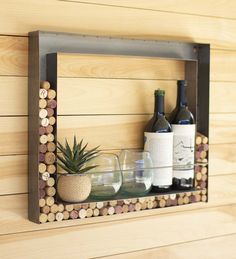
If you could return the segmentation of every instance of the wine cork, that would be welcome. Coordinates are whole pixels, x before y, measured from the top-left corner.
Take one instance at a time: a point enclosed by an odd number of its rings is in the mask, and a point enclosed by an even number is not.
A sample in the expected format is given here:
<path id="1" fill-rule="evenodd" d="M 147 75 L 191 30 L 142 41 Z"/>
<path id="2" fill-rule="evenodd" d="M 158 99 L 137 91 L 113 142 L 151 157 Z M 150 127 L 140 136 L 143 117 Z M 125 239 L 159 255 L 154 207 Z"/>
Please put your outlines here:
<path id="1" fill-rule="evenodd" d="M 58 210 L 59 212 L 63 212 L 64 210 L 64 205 L 62 204 L 58 204 Z"/>
<path id="2" fill-rule="evenodd" d="M 51 177 L 50 176 L 46 182 L 47 186 L 52 187 L 55 185 L 55 179 Z"/>
<path id="3" fill-rule="evenodd" d="M 45 172 L 46 172 L 47 167 L 46 166 L 44 163 L 40 163 L 39 166 L 39 171 L 41 174 Z"/>
<path id="4" fill-rule="evenodd" d="M 124 203 L 123 200 L 118 200 L 117 203 L 117 205 L 123 206 Z"/>
<path id="5" fill-rule="evenodd" d="M 48 114 L 46 109 L 40 109 L 39 112 L 39 118 L 43 119 L 46 118 Z"/>
<path id="6" fill-rule="evenodd" d="M 69 205 L 65 205 L 65 210 L 69 212 L 71 212 L 73 209 L 73 205 L 71 204 L 67 204 Z"/>
<path id="7" fill-rule="evenodd" d="M 108 214 L 108 210 L 105 206 L 103 209 L 102 207 L 99 211 L 99 215 L 104 216 L 106 216 Z"/>
<path id="8" fill-rule="evenodd" d="M 206 195 L 202 195 L 201 197 L 201 201 L 206 202 L 207 200 L 207 196 Z"/>
<path id="9" fill-rule="evenodd" d="M 177 198 L 173 200 L 172 201 L 172 206 L 177 206 L 178 205 L 178 201 Z"/>
<path id="10" fill-rule="evenodd" d="M 44 99 L 40 99 L 39 102 L 39 108 L 43 109 L 46 108 L 47 104 L 47 101 Z"/>
<path id="11" fill-rule="evenodd" d="M 79 212 L 75 210 L 73 210 L 68 214 L 70 214 L 70 218 L 73 219 L 77 219 L 79 216 Z"/>
<path id="12" fill-rule="evenodd" d="M 129 208 L 127 204 L 124 204 L 122 207 L 123 213 L 125 213 L 129 212 Z"/>
<path id="13" fill-rule="evenodd" d="M 45 158 L 45 154 L 41 153 L 39 153 L 39 162 L 44 162 Z"/>
<path id="14" fill-rule="evenodd" d="M 199 172 L 196 174 L 196 178 L 198 181 L 202 179 L 202 175 L 201 172 Z"/>
<path id="15" fill-rule="evenodd" d="M 172 205 L 172 200 L 169 198 L 170 199 L 166 200 L 166 207 L 168 207 Z"/>
<path id="16" fill-rule="evenodd" d="M 42 207 L 41 210 L 42 213 L 47 214 L 50 212 L 50 207 L 47 205 L 46 205 Z"/>
<path id="17" fill-rule="evenodd" d="M 50 108 L 46 108 L 48 116 L 49 117 L 53 116 L 54 114 L 54 109 Z M 47 103 L 45 100 L 46 104 L 47 106 Z M 45 107 L 46 107 L 46 106 L 45 105 Z"/>
<path id="18" fill-rule="evenodd" d="M 93 215 L 94 217 L 99 216 L 99 209 L 97 208 L 96 207 L 93 211 Z"/>
<path id="19" fill-rule="evenodd" d="M 58 205 L 57 204 L 53 204 L 50 209 L 51 212 L 55 214 L 58 212 Z"/>
<path id="20" fill-rule="evenodd" d="M 48 216 L 48 221 L 51 222 L 55 221 L 55 214 L 54 213 L 50 213 L 46 216 Z"/>
<path id="21" fill-rule="evenodd" d="M 134 204 L 131 203 L 127 206 L 129 206 L 129 212 L 133 212 L 135 209 L 135 208 Z M 143 204 L 145 204 L 144 202 Z"/>
<path id="22" fill-rule="evenodd" d="M 145 202 L 140 205 L 142 206 L 141 209 L 144 210 L 147 208 L 147 203 Z"/>
<path id="23" fill-rule="evenodd" d="M 115 206 L 115 213 L 117 214 L 121 214 L 123 211 L 121 206 L 120 205 L 116 205 L 118 206 Z"/>
<path id="24" fill-rule="evenodd" d="M 43 180 L 46 181 L 49 179 L 50 175 L 48 172 L 44 172 L 41 177 L 42 177 Z"/>
<path id="25" fill-rule="evenodd" d="M 65 220 L 69 219 L 70 216 L 68 211 L 63 211 L 63 219 Z"/>
<path id="26" fill-rule="evenodd" d="M 175 200 L 176 198 L 176 194 L 170 194 L 170 198 L 171 200 Z"/>
<path id="27" fill-rule="evenodd" d="M 39 189 L 39 199 L 44 198 L 46 195 L 46 193 L 44 189 Z"/>
<path id="28" fill-rule="evenodd" d="M 198 202 L 201 200 L 201 195 L 197 194 L 195 196 L 195 201 Z"/>
<path id="29" fill-rule="evenodd" d="M 40 86 L 42 88 L 46 90 L 49 90 L 50 88 L 50 83 L 47 81 L 41 81 Z"/>
<path id="30" fill-rule="evenodd" d="M 109 205 L 113 207 L 117 205 L 117 201 L 115 199 L 114 201 L 110 201 L 109 204 Z"/>
<path id="31" fill-rule="evenodd" d="M 47 187 L 46 189 L 46 193 L 47 195 L 52 197 L 53 196 L 56 194 L 56 189 L 53 187 Z"/>
<path id="32" fill-rule="evenodd" d="M 184 201 L 182 197 L 179 197 L 177 200 L 178 205 L 183 205 Z"/>
<path id="33" fill-rule="evenodd" d="M 206 188 L 207 184 L 205 181 L 201 181 L 199 187 L 200 185 L 201 190 L 202 189 Z"/>
<path id="34" fill-rule="evenodd" d="M 94 201 L 93 203 L 89 203 L 89 208 L 94 209 L 96 208 L 96 203 Z"/>
<path id="35" fill-rule="evenodd" d="M 48 119 L 49 120 L 49 124 L 52 125 L 54 125 L 56 122 L 55 116 L 54 118 L 53 116 Z"/>
<path id="36" fill-rule="evenodd" d="M 159 195 L 155 198 L 159 201 L 163 199 L 163 195 Z"/>
<path id="37" fill-rule="evenodd" d="M 55 109 L 57 105 L 57 102 L 54 100 L 48 100 L 47 103 L 47 107 L 50 108 Z"/>
<path id="38" fill-rule="evenodd" d="M 48 118 L 45 118 L 41 119 L 41 123 L 40 121 L 41 126 L 46 127 L 49 125 L 49 119 Z"/>
<path id="39" fill-rule="evenodd" d="M 178 196 L 182 198 L 186 195 L 185 194 L 183 191 L 182 193 L 178 193 Z"/>
<path id="40" fill-rule="evenodd" d="M 158 207 L 158 203 L 155 199 L 153 202 L 153 208 L 157 208 Z"/>
<path id="41" fill-rule="evenodd" d="M 202 138 L 199 136 L 197 136 L 196 139 L 196 145 L 200 145 L 202 142 Z"/>
<path id="42" fill-rule="evenodd" d="M 169 195 L 165 195 L 162 197 L 166 200 L 170 199 L 169 198 Z"/>
<path id="43" fill-rule="evenodd" d="M 104 206 L 103 202 L 97 202 L 96 206 L 99 210 L 100 209 Z"/>
<path id="44" fill-rule="evenodd" d="M 45 135 L 41 135 L 39 139 L 39 140 L 41 144 L 46 144 L 47 142 L 47 136 Z"/>
<path id="45" fill-rule="evenodd" d="M 197 149 L 199 151 L 208 151 L 209 147 L 208 144 L 202 144 L 198 146 Z"/>
<path id="46" fill-rule="evenodd" d="M 184 196 L 183 200 L 184 204 L 188 204 L 189 202 L 189 197 L 188 196 Z"/>
<path id="47" fill-rule="evenodd" d="M 39 89 L 39 96 L 41 99 L 45 99 L 47 96 L 47 90 L 43 89 Z"/>
<path id="48" fill-rule="evenodd" d="M 135 211 L 140 211 L 142 208 L 142 204 L 139 202 L 135 204 Z"/>
<path id="49" fill-rule="evenodd" d="M 45 134 L 46 132 L 46 128 L 41 126 L 39 128 L 39 134 L 40 136 Z"/>
<path id="50" fill-rule="evenodd" d="M 132 205 L 133 204 L 137 203 L 138 199 L 136 198 L 132 198 L 131 201 Z"/>
<path id="51" fill-rule="evenodd" d="M 204 189 L 200 192 L 204 195 L 208 194 L 207 193 L 207 189 Z"/>
<path id="52" fill-rule="evenodd" d="M 201 151 L 200 154 L 200 158 L 203 159 L 207 157 L 207 152 L 205 151 Z"/>
<path id="53" fill-rule="evenodd" d="M 47 168 L 47 172 L 48 170 L 49 174 L 54 174 L 56 171 L 56 166 L 54 165 L 48 165 Z"/>
<path id="54" fill-rule="evenodd" d="M 45 130 L 47 134 L 51 134 L 53 131 L 53 126 L 49 125 L 45 128 Z"/>
<path id="55" fill-rule="evenodd" d="M 46 223 L 48 219 L 47 215 L 43 213 L 41 213 L 39 217 L 40 224 L 41 223 Z"/>
<path id="56" fill-rule="evenodd" d="M 145 198 L 143 197 L 142 197 L 137 200 L 141 203 L 144 203 L 145 202 Z"/>
<path id="57" fill-rule="evenodd" d="M 203 175 L 207 173 L 207 167 L 202 167 L 201 170 L 201 172 Z"/>
<path id="58" fill-rule="evenodd" d="M 115 211 L 114 207 L 109 207 L 108 209 L 108 213 L 109 215 L 113 215 L 115 212 Z"/>
<path id="59" fill-rule="evenodd" d="M 56 215 L 55 219 L 56 217 L 56 221 L 62 221 L 64 217 L 63 213 L 59 212 L 57 212 Z"/>
<path id="60" fill-rule="evenodd" d="M 42 153 L 46 153 L 47 149 L 47 146 L 44 144 L 40 144 L 39 147 L 39 152 Z"/>
<path id="61" fill-rule="evenodd" d="M 39 199 L 39 207 L 44 207 L 46 203 L 45 199 Z"/>
<path id="62" fill-rule="evenodd" d="M 162 198 L 159 202 L 159 206 L 160 208 L 164 208 L 166 205 L 166 201 L 163 199 Z"/>
<path id="63" fill-rule="evenodd" d="M 56 157 L 54 153 L 52 152 L 46 152 L 45 155 L 45 163 L 49 165 L 55 163 L 56 159 Z"/>
<path id="64" fill-rule="evenodd" d="M 82 208 L 86 210 L 89 208 L 89 204 L 87 203 L 83 204 L 82 203 L 81 208 Z"/>
<path id="65" fill-rule="evenodd" d="M 40 189 L 44 189 L 46 186 L 46 182 L 42 180 L 39 180 L 38 184 L 39 188 Z"/>
<path id="66" fill-rule="evenodd" d="M 153 201 L 148 201 L 147 203 L 147 207 L 148 209 L 152 209 L 153 207 Z"/>
<path id="67" fill-rule="evenodd" d="M 150 200 L 151 201 L 155 201 L 155 196 L 152 196 L 148 198 L 148 202 Z"/>
<path id="68" fill-rule="evenodd" d="M 201 137 L 201 143 L 206 144 L 208 143 L 208 138 L 200 133 L 197 133 L 197 137 Z"/>
<path id="69" fill-rule="evenodd" d="M 79 218 L 81 219 L 86 218 L 87 213 L 85 209 L 80 209 L 79 214 Z"/>
<path id="70" fill-rule="evenodd" d="M 124 204 L 129 205 L 131 202 L 131 200 L 129 199 L 125 199 L 124 202 Z"/>
<path id="71" fill-rule="evenodd" d="M 46 203 L 48 206 L 52 206 L 55 202 L 54 198 L 49 196 L 50 197 L 46 197 L 46 198 L 45 201 L 46 199 Z"/>
<path id="72" fill-rule="evenodd" d="M 48 142 L 53 142 L 54 140 L 54 135 L 50 133 L 50 134 L 47 135 Z"/>
<path id="73" fill-rule="evenodd" d="M 207 175 L 205 174 L 203 175 L 202 176 L 202 181 L 206 181 L 207 179 Z"/>
<path id="74" fill-rule="evenodd" d="M 89 218 L 93 216 L 93 209 L 89 208 L 86 210 L 86 217 Z"/>
<path id="75" fill-rule="evenodd" d="M 48 90 L 48 91 L 47 95 L 48 99 L 55 99 L 56 95 L 56 91 L 52 89 Z"/>

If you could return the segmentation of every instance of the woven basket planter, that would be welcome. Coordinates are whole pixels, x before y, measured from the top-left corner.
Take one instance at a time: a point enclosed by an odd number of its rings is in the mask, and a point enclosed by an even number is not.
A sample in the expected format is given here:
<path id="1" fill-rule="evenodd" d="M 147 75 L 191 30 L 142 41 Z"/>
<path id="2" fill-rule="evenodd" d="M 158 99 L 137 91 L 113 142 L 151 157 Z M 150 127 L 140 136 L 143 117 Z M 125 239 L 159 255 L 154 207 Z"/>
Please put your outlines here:
<path id="1" fill-rule="evenodd" d="M 85 200 L 89 197 L 91 190 L 91 181 L 89 176 L 85 174 L 78 175 L 74 175 L 68 174 L 66 175 L 61 175 L 58 180 L 57 186 L 57 190 L 60 197 L 63 201 L 70 202 L 81 202 Z"/>

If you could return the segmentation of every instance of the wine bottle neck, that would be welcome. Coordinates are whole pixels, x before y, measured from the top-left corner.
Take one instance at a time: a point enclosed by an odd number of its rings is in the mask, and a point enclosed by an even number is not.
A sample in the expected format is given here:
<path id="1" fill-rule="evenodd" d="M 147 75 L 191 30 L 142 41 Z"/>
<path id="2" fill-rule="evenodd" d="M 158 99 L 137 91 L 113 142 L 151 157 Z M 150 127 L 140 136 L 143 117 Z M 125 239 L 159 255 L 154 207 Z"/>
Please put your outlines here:
<path id="1" fill-rule="evenodd" d="M 177 107 L 186 107 L 187 105 L 186 87 L 185 85 L 178 85 L 177 101 Z"/>
<path id="2" fill-rule="evenodd" d="M 164 115 L 164 96 L 157 95 L 156 97 L 155 95 L 155 107 L 154 112 L 156 116 L 160 115 Z"/>

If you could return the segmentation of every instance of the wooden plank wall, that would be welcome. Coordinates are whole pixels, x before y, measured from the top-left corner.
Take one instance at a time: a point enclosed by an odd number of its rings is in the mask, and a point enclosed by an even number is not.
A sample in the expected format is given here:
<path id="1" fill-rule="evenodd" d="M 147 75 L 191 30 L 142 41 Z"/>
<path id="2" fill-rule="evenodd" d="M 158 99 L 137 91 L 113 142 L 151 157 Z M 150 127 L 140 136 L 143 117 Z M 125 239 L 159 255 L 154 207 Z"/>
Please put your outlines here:
<path id="1" fill-rule="evenodd" d="M 203 0 L 193 1 L 181 0 L 174 4 L 172 0 L 160 1 L 131 1 L 109 0 L 73 1 L 1 0 L 0 7 L 0 104 L 0 258 L 46 258 L 69 258 L 75 256 L 81 258 L 107 257 L 112 258 L 189 258 L 190 253 L 192 258 L 235 258 L 236 222 L 236 108 L 235 102 L 236 94 L 236 2 L 232 0 L 224 1 Z M 27 221 L 27 75 L 28 41 L 27 32 L 38 29 L 146 39 L 162 39 L 211 43 L 210 140 L 210 174 L 209 203 L 186 206 L 139 213 L 133 215 L 116 216 L 104 219 L 102 223 L 97 223 L 89 219 L 77 222 L 73 221 L 40 225 Z M 89 140 L 96 144 L 96 136 L 102 137 L 105 127 L 108 138 L 104 143 L 104 148 L 120 148 L 128 143 L 130 147 L 140 147 L 141 137 L 139 133 L 152 110 L 152 90 L 159 86 L 165 88 L 171 99 L 175 100 L 175 94 L 172 90 L 177 79 L 183 76 L 183 64 L 179 62 L 172 62 L 141 59 L 119 58 L 114 59 L 94 58 L 90 56 L 75 56 L 61 55 L 59 86 L 61 90 L 58 98 L 61 103 L 59 123 L 61 137 L 75 130 L 67 123 L 72 122 L 74 127 L 87 134 Z M 79 110 L 72 108 L 69 100 L 76 94 L 81 105 Z M 166 108 L 169 112 L 174 104 L 172 101 L 166 103 Z M 92 124 L 97 130 L 90 133 L 86 131 Z M 117 136 L 112 146 L 108 140 L 115 135 Z M 132 138 L 127 138 L 126 132 L 133 132 Z M 89 99 L 91 92 L 96 94 Z M 90 116 L 77 116 L 85 113 Z"/>

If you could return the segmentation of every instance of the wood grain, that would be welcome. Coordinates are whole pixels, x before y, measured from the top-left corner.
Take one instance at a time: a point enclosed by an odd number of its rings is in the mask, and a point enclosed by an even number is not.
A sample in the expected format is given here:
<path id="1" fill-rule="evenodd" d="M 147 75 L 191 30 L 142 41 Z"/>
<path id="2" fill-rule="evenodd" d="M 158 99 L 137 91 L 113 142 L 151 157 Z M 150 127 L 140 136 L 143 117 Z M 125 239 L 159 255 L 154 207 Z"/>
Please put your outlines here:
<path id="1" fill-rule="evenodd" d="M 224 144 L 228 143 L 235 144 L 236 142 L 236 114 L 234 113 L 229 113 L 225 114 L 224 113 L 220 114 L 210 114 L 210 136 L 209 141 L 210 139 L 210 144 Z"/>
<path id="2" fill-rule="evenodd" d="M 165 113 L 170 113 L 174 108 L 176 104 L 176 98 L 177 94 L 176 85 L 176 81 L 139 80 L 119 79 L 100 79 L 68 78 L 59 78 L 58 83 L 58 115 L 75 114 L 148 114 L 146 113 L 152 114 L 154 107 L 154 90 L 160 88 L 166 90 L 165 109 Z"/>
<path id="3" fill-rule="evenodd" d="M 58 131 L 57 135 L 59 141 L 64 142 L 64 138 L 67 137 L 69 141 L 72 141 L 75 133 L 79 139 L 84 139 L 84 141 L 89 143 L 91 147 L 100 146 L 101 149 L 111 149 L 134 148 L 138 148 L 142 147 L 143 143 L 143 133 L 145 126 L 147 122 L 151 117 L 147 115 L 120 115 L 112 116 L 106 115 L 108 116 L 62 116 L 58 117 Z"/>
<path id="4" fill-rule="evenodd" d="M 162 39 L 184 41 L 192 41 L 206 43 L 211 43 L 213 47 L 235 49 L 236 37 L 235 38 L 236 23 L 234 20 L 230 20 L 215 18 L 164 12 L 153 12 L 142 10 L 102 6 L 71 2 L 67 2 L 51 0 L 42 2 L 40 1 L 15 0 L 11 1 L 3 1 L 1 6 L 0 19 L 0 34 L 26 35 L 30 31 L 39 29 L 44 30 L 65 31 L 85 34 L 89 34 L 151 39 Z M 43 20 L 41 10 L 44 10 L 44 18 Z M 51 15 L 51 10 L 54 10 L 54 16 Z"/>
<path id="5" fill-rule="evenodd" d="M 236 8 L 236 3 L 232 0 L 218 1 L 216 2 L 213 0 L 204 1 L 204 0 L 193 1 L 183 0 L 178 1 L 178 5 L 173 4 L 172 0 L 161 1 L 151 0 L 145 2 L 142 0 L 131 1 L 125 0 L 86 0 L 82 2 L 84 2 L 94 4 L 100 4 L 119 7 L 133 8 L 137 8 L 144 9 L 151 11 L 158 11 L 177 12 L 181 14 L 192 14 L 197 15 L 212 16 L 226 18 L 235 19 L 236 15 L 234 11 Z M 81 2 L 80 0 L 72 0 L 75 2 Z M 70 0 L 63 0 L 66 1 Z M 214 6 L 214 8 L 211 7 Z"/>
<path id="6" fill-rule="evenodd" d="M 58 77 L 78 77 L 107 78 L 152 79 L 180 79 L 184 77 L 184 62 L 180 61 L 168 60 L 164 60 L 156 58 L 151 58 L 128 56 L 94 55 L 72 54 L 58 54 Z"/>
<path id="7" fill-rule="evenodd" d="M 0 87 L 2 94 L 3 92 L 5 93 L 0 95 L 0 115 L 8 116 L 9 115 L 27 115 L 28 113 L 27 99 L 28 95 L 27 82 L 27 78 L 25 77 L 1 77 L 0 75 Z M 0 63 L 0 71 L 1 69 L 2 65 Z M 0 61 L 1 63 L 1 59 L 0 57 Z M 0 45 L 1 47 L 1 42 Z"/>
<path id="8" fill-rule="evenodd" d="M 193 210 L 197 210 L 217 206 L 232 204 L 236 203 L 236 191 L 235 187 L 236 183 L 236 175 L 223 175 L 221 176 L 214 176 L 210 177 L 209 203 L 198 203 L 192 204 L 188 206 L 183 206 L 166 208 L 158 210 L 149 210 L 138 212 L 134 214 L 130 213 L 125 214 L 121 216 L 119 215 L 115 215 L 112 217 L 108 217 L 88 218 L 81 221 L 65 221 L 61 223 L 54 222 L 53 224 L 48 224 L 38 225 L 29 221 L 27 215 L 27 195 L 23 194 L 4 196 L 0 196 L 0 223 L 1 225 L 0 234 L 11 234 L 19 232 L 31 231 L 35 230 L 46 229 L 69 226 L 80 224 L 81 225 L 88 225 L 96 223 L 115 221 L 125 219 L 139 218 L 149 216 L 172 213 Z"/>
<path id="9" fill-rule="evenodd" d="M 191 259 L 207 258 L 208 259 L 219 259 L 224 258 L 231 259 L 235 259 L 236 248 L 235 246 L 236 238 L 236 234 L 229 234 L 229 235 L 218 237 L 214 237 L 207 239 L 194 241 L 182 244 L 171 245 L 164 247 L 155 248 L 151 248 L 146 250 L 136 251 L 128 253 L 114 255 L 102 257 L 98 257 L 101 259 L 139 259 L 148 258 L 152 259 L 161 258 L 170 259 L 174 258 L 189 259 L 189 255 L 191 254 Z"/>
<path id="10" fill-rule="evenodd" d="M 236 229 L 236 206 L 225 206 L 215 208 L 199 210 L 179 212 L 168 214 L 142 218 L 137 221 L 136 219 L 128 219 L 114 223 L 110 222 L 95 224 L 88 226 L 80 226 L 43 231 L 39 231 L 9 235 L 4 235 L 0 237 L 1 249 L 1 256 L 7 255 L 9 259 L 14 257 L 21 258 L 42 258 L 45 254 L 45 248 L 50 243 L 51 248 L 47 252 L 47 257 L 58 257 L 63 254 L 63 257 L 78 256 L 78 242 L 80 245 L 79 253 L 81 258 L 89 258 L 97 256 L 102 256 L 133 251 L 139 249 L 147 249 L 153 247 L 172 245 L 177 243 L 197 240 L 235 233 Z M 166 232 L 166 227 L 171 221 L 176 223 L 170 226 Z M 106 233 L 116 233 L 112 238 L 112 243 L 110 240 L 110 236 Z M 70 249 L 67 249 L 69 244 L 65 244 L 65 240 L 70 240 Z M 188 231 L 183 232 L 183 221 Z M 156 238 L 156 233 L 159 233 L 160 238 Z M 38 247 L 32 252 L 32 247 Z M 125 230 L 125 236 L 121 230 Z M 135 243 L 129 241 L 135 239 Z M 182 231 L 182 235 L 178 234 Z"/>
<path id="11" fill-rule="evenodd" d="M 236 104 L 235 106 L 236 94 L 235 90 L 236 88 L 236 83 L 234 82 L 211 82 L 210 87 L 210 112 L 213 113 L 235 113 L 236 111 Z"/>
<path id="12" fill-rule="evenodd" d="M 17 156 L 0 156 L 0 195 L 3 195 L 19 193 L 24 193 L 28 192 L 27 179 L 27 156 L 25 155 L 21 155 Z"/>
<path id="13" fill-rule="evenodd" d="M 22 37 L 0 36 L 0 75 L 22 76 L 26 76 L 28 74 L 26 68 L 27 68 L 28 60 L 28 39 L 24 37 L 23 37 Z"/>
<path id="14" fill-rule="evenodd" d="M 28 150 L 27 135 L 27 118 L 25 117 L 0 117 L 0 144 L 1 148 L 0 151 L 0 155 L 5 155 L 22 154 L 26 154 Z"/>
<path id="15" fill-rule="evenodd" d="M 236 155 L 235 157 L 236 151 L 236 144 L 217 144 L 215 145 L 210 145 L 209 160 L 209 171 L 210 175 L 229 174 L 236 173 Z"/>

